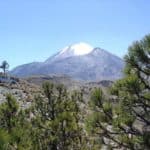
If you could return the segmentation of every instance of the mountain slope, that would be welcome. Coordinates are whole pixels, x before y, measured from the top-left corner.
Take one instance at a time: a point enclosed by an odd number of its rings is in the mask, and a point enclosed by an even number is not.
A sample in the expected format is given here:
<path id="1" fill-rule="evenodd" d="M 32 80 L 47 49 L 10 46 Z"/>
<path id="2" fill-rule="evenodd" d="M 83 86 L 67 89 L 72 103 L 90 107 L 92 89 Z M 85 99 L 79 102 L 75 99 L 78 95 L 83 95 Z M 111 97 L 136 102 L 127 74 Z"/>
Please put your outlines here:
<path id="1" fill-rule="evenodd" d="M 42 63 L 38 62 L 32 62 L 34 63 L 25 64 L 17 67 L 10 72 L 10 74 L 20 77 L 31 76 L 29 75 L 36 74 L 37 70 L 41 67 L 39 66 L 42 66 Z"/>
<path id="2" fill-rule="evenodd" d="M 32 63 L 20 66 L 10 72 L 14 75 L 23 77 L 31 75 L 39 75 L 58 74 L 65 74 L 70 76 L 76 79 L 85 80 L 115 80 L 122 77 L 122 71 L 124 64 L 124 62 L 118 57 L 102 49 L 98 48 L 93 48 L 89 45 L 84 43 L 81 43 L 70 46 L 69 46 L 63 49 L 55 55 L 49 58 L 44 62 L 38 63 Z"/>

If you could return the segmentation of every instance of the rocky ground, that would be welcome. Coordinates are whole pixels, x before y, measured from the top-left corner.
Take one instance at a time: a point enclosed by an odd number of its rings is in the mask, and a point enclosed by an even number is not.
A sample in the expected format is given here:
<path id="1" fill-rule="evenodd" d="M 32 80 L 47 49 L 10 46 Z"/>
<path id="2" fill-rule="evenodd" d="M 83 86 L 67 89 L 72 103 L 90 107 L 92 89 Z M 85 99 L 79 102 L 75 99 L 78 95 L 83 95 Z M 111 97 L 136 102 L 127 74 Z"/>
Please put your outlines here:
<path id="1" fill-rule="evenodd" d="M 13 83 L 4 83 L 6 82 L 0 83 L 0 103 L 4 102 L 6 99 L 6 95 L 8 94 L 12 94 L 17 100 L 22 107 L 28 107 L 26 106 L 30 105 L 34 98 L 34 96 L 40 92 L 40 87 L 36 85 L 26 82 L 28 81 L 22 80 L 19 79 L 17 82 Z"/>
<path id="2" fill-rule="evenodd" d="M 0 103 L 4 102 L 6 99 L 6 95 L 9 93 L 11 93 L 17 100 L 21 106 L 22 107 L 24 108 L 30 105 L 32 102 L 35 96 L 36 95 L 41 94 L 42 88 L 41 90 L 42 85 L 46 80 L 55 84 L 62 84 L 70 91 L 75 91 L 73 90 L 82 91 L 83 93 L 83 94 L 85 102 L 88 102 L 92 90 L 96 87 L 100 87 L 105 91 L 110 85 L 111 87 L 112 82 L 110 81 L 91 82 L 87 82 L 74 80 L 67 76 L 60 76 L 52 75 L 50 76 L 34 76 L 22 79 L 17 78 L 13 78 L 15 79 L 13 83 L 7 82 L 1 82 L 0 85 Z"/>

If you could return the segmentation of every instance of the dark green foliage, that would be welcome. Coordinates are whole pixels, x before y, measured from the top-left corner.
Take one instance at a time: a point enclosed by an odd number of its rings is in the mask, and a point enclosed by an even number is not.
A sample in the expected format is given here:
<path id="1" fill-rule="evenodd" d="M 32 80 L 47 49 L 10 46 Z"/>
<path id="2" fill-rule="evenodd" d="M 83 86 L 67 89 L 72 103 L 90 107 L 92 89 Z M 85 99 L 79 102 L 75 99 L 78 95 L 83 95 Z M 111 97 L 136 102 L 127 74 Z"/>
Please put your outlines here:
<path id="1" fill-rule="evenodd" d="M 30 123 L 27 121 L 27 117 L 24 111 L 23 110 L 19 110 L 19 106 L 16 100 L 12 95 L 8 94 L 6 98 L 6 102 L 1 104 L 0 107 L 0 129 L 1 127 L 0 134 L 0 142 L 2 147 L 1 148 L 2 150 L 5 149 L 9 150 L 13 149 L 26 150 L 31 149 L 32 142 L 31 137 L 30 131 L 31 127 Z"/>
<path id="2" fill-rule="evenodd" d="M 88 128 L 94 133 L 98 135 L 102 138 L 104 144 L 112 147 L 130 149 L 148 149 L 150 146 L 150 139 L 149 141 L 150 133 L 150 74 L 150 35 L 146 35 L 141 41 L 134 42 L 129 48 L 128 54 L 125 56 L 126 66 L 124 71 L 126 76 L 123 79 L 119 80 L 112 86 L 111 91 L 112 97 L 114 97 L 113 102 L 110 100 L 106 100 L 101 90 L 97 89 L 93 93 L 91 98 L 90 107 L 92 106 L 92 113 L 90 118 L 87 123 Z"/>
<path id="3" fill-rule="evenodd" d="M 84 140 L 81 136 L 82 132 L 83 132 L 80 124 L 79 125 L 80 119 L 79 113 L 80 111 L 79 104 L 81 104 L 82 98 L 81 94 L 77 92 L 73 92 L 72 94 L 68 93 L 66 89 L 63 85 L 54 86 L 53 84 L 46 82 L 43 86 L 43 96 L 41 95 L 35 97 L 35 101 L 33 105 L 27 109 L 21 110 L 15 98 L 10 95 L 11 94 L 7 95 L 6 102 L 2 103 L 0 106 L 0 149 L 5 150 L 5 149 L 10 150 L 18 149 L 19 150 L 30 150 L 34 149 L 41 150 L 46 149 L 55 150 L 59 149 L 63 150 L 76 149 L 81 149 Z"/>
<path id="4" fill-rule="evenodd" d="M 18 105 L 15 99 L 15 98 L 10 95 L 7 95 L 6 102 L 0 105 L 0 126 L 1 126 L 6 129 L 10 129 L 8 130 L 11 131 L 12 127 L 16 125 L 16 118 L 18 109 Z"/>
<path id="5" fill-rule="evenodd" d="M 7 150 L 8 148 L 8 144 L 10 141 L 10 137 L 6 130 L 2 129 L 0 129 L 0 149 L 3 150 Z"/>
<path id="6" fill-rule="evenodd" d="M 35 106 L 34 113 L 36 117 L 33 120 L 35 127 L 35 134 L 38 134 L 34 137 L 37 137 L 38 135 L 38 139 L 35 139 L 35 142 L 39 144 L 39 149 L 50 149 L 54 150 L 61 149 L 69 150 L 75 146 L 76 148 L 81 145 L 80 144 L 80 139 L 81 129 L 79 125 L 79 108 L 76 101 L 75 100 L 73 95 L 71 96 L 67 91 L 63 85 L 55 86 L 52 84 L 47 82 L 43 84 L 43 87 L 44 93 L 46 97 L 43 97 L 39 96 L 35 98 Z"/>
<path id="7" fill-rule="evenodd" d="M 119 99 L 119 104 L 123 112 L 121 113 L 124 114 L 119 116 L 123 118 L 128 118 L 126 122 L 123 123 L 128 127 L 128 131 L 136 141 L 133 142 L 134 147 L 136 150 L 136 146 L 142 147 L 144 149 L 148 148 L 150 144 L 148 139 L 144 137 L 149 137 L 150 133 L 149 129 L 150 123 L 150 70 L 150 35 L 146 35 L 141 41 L 134 42 L 132 46 L 129 47 L 129 50 L 128 55 L 125 56 L 126 66 L 125 70 L 126 76 L 123 80 L 119 81 L 115 84 L 112 93 L 117 91 L 117 95 Z M 137 124 L 134 123 L 137 122 L 141 128 L 139 128 Z"/>

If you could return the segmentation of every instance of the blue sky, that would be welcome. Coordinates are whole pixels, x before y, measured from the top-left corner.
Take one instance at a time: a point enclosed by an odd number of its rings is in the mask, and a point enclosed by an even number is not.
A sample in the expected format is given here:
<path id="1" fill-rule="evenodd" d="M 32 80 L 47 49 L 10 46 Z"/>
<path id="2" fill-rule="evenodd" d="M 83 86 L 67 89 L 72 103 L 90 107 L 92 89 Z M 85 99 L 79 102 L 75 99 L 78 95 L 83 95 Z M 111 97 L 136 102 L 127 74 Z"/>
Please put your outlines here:
<path id="1" fill-rule="evenodd" d="M 129 45 L 134 41 L 142 38 L 146 34 L 150 32 L 150 0 L 0 0 L 0 62 L 3 60 L 7 60 L 12 68 L 18 65 L 30 62 L 37 61 L 43 61 L 50 56 L 55 53 L 62 48 L 70 44 L 81 42 L 86 42 L 95 47 L 100 47 L 109 51 L 121 57 L 126 53 Z"/>

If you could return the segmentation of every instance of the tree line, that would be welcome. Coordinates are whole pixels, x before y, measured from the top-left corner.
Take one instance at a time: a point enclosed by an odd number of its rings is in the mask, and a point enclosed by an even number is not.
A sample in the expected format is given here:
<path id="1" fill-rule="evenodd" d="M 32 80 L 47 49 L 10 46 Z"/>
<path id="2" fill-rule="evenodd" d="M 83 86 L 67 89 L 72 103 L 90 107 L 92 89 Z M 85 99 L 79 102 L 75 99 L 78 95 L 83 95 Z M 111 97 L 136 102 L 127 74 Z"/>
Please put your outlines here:
<path id="1" fill-rule="evenodd" d="M 37 95 L 34 99 L 34 101 L 30 107 L 25 109 L 20 109 L 18 103 L 12 95 L 7 95 L 6 101 L 0 105 L 0 149 L 5 150 L 98 150 L 104 148 L 110 150 L 116 149 L 131 150 L 148 150 L 150 147 L 150 35 L 146 35 L 142 40 L 134 42 L 128 49 L 128 54 L 124 57 L 126 64 L 124 71 L 124 77 L 114 83 L 107 93 L 107 97 L 101 88 L 95 88 L 91 94 L 91 97 L 86 107 L 87 111 L 83 106 L 84 103 L 82 91 L 68 92 L 66 88 L 62 85 L 56 85 L 47 82 L 43 84 L 43 89 L 42 91 L 43 95 Z"/>

